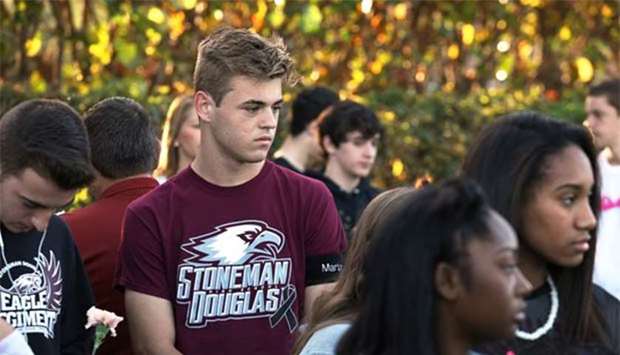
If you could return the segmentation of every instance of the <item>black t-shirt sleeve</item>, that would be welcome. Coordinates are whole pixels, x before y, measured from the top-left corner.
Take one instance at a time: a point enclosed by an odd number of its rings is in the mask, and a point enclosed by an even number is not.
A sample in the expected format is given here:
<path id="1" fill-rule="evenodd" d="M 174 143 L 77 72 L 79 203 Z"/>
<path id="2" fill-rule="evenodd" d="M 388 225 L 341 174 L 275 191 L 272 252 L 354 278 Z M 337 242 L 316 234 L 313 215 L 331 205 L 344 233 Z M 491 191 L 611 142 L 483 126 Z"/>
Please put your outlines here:
<path id="1" fill-rule="evenodd" d="M 306 230 L 305 245 L 306 255 L 305 259 L 306 269 L 306 285 L 310 286 L 334 281 L 342 268 L 343 260 L 343 254 L 346 248 L 347 240 L 333 199 L 330 193 L 324 185 L 317 181 L 313 181 L 312 191 L 307 194 L 307 218 L 305 222 Z"/>
<path id="2" fill-rule="evenodd" d="M 329 254 L 331 255 L 312 256 L 306 257 L 306 285 L 309 286 L 335 281 L 343 267 L 343 258 L 342 254 Z"/>

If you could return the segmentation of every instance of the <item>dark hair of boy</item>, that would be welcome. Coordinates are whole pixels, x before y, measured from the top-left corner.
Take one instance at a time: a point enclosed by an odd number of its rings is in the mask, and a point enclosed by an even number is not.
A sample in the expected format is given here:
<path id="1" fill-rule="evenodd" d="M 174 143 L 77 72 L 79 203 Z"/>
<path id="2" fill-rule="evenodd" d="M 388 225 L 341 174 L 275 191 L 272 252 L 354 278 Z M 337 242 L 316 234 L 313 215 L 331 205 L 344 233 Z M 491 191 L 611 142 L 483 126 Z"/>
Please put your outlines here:
<path id="1" fill-rule="evenodd" d="M 323 137 L 328 136 L 334 145 L 338 147 L 342 142 L 346 141 L 348 133 L 358 131 L 361 133 L 363 139 L 372 139 L 376 134 L 383 135 L 383 128 L 374 112 L 368 108 L 360 104 L 348 100 L 334 104 L 322 119 L 319 126 L 320 140 L 323 143 Z"/>
<path id="2" fill-rule="evenodd" d="M 151 125 L 148 114 L 142 106 L 132 99 L 121 97 L 111 97 L 99 102 L 90 108 L 85 115 L 84 119 L 91 145 L 92 162 L 96 170 L 103 176 L 110 179 L 118 179 L 151 172 L 155 168 L 157 161 L 158 142 Z"/>
<path id="3" fill-rule="evenodd" d="M 290 133 L 292 136 L 296 136 L 303 132 L 309 124 L 319 116 L 323 110 L 337 102 L 339 99 L 337 94 L 331 90 L 325 87 L 318 86 L 313 88 L 303 90 L 297 95 L 292 104 L 292 112 L 290 128 Z"/>
<path id="4" fill-rule="evenodd" d="M 14 107 L 4 114 L 0 120 L 0 180 L 9 175 L 17 175 L 27 168 L 31 168 L 41 176 L 50 179 L 59 187 L 65 190 L 69 190 L 85 186 L 93 180 L 94 173 L 90 160 L 90 149 L 86 131 L 78 113 L 67 104 L 58 100 L 42 99 L 33 99 L 21 103 Z"/>
<path id="5" fill-rule="evenodd" d="M 230 89 L 230 80 L 236 76 L 243 76 L 255 79 L 262 80 L 281 78 L 283 83 L 294 84 L 298 81 L 298 76 L 294 69 L 294 64 L 288 53 L 283 41 L 280 37 L 276 36 L 269 40 L 253 32 L 243 29 L 238 29 L 224 26 L 219 28 L 214 31 L 198 45 L 198 52 L 194 74 L 194 88 L 196 92 L 201 91 L 209 93 L 215 101 L 216 106 L 219 106 L 224 96 Z"/>
<path id="6" fill-rule="evenodd" d="M 609 104 L 615 108 L 617 113 L 620 115 L 620 79 L 609 79 L 597 84 L 590 87 L 588 92 L 588 96 L 596 96 L 594 97 L 604 96 L 607 100 Z"/>

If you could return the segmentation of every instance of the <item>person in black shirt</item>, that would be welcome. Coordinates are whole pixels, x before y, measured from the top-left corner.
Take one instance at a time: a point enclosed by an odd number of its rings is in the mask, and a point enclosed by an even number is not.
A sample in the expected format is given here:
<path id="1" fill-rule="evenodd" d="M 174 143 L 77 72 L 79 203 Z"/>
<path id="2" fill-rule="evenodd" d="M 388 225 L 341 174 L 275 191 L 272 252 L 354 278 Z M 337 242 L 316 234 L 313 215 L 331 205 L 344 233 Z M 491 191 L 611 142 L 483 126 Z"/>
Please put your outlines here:
<path id="1" fill-rule="evenodd" d="M 350 238 L 351 232 L 365 207 L 380 191 L 371 185 L 367 179 L 374 164 L 380 140 L 383 133 L 383 128 L 373 111 L 363 105 L 349 101 L 344 101 L 338 103 L 326 110 L 322 116 L 319 131 L 322 147 L 326 156 L 326 165 L 323 174 L 307 174 L 324 182 L 334 197 L 341 219 L 343 226 Z"/>
<path id="2" fill-rule="evenodd" d="M 280 148 L 275 152 L 273 161 L 277 164 L 285 167 L 299 173 L 305 173 L 309 166 L 314 162 L 320 161 L 322 153 L 319 142 L 318 127 L 318 117 L 324 109 L 338 101 L 338 97 L 336 93 L 324 87 L 313 87 L 302 91 L 294 100 L 292 106 L 292 113 L 289 134 Z"/>
<path id="3" fill-rule="evenodd" d="M 523 354 L 607 354 L 620 352 L 620 302 L 601 288 L 591 283 L 597 241 L 596 234 L 597 217 L 601 208 L 600 183 L 596 153 L 591 137 L 583 127 L 551 119 L 537 112 L 520 112 L 501 117 L 484 129 L 467 155 L 462 168 L 463 174 L 479 183 L 488 196 L 491 205 L 512 224 L 520 240 L 519 267 L 535 289 L 527 298 L 526 318 L 520 325 L 513 339 L 483 345 L 479 350 L 488 355 Z"/>
<path id="4" fill-rule="evenodd" d="M 86 131 L 78 113 L 65 103 L 55 100 L 36 99 L 23 102 L 10 110 L 0 119 L 0 216 L 0 316 L 26 337 L 29 345 L 36 354 L 55 355 L 86 354 L 91 352 L 94 338 L 94 329 L 85 329 L 87 311 L 94 303 L 93 295 L 77 249 L 70 231 L 63 221 L 54 213 L 72 202 L 75 192 L 92 181 L 94 173 L 90 160 L 90 150 Z"/>

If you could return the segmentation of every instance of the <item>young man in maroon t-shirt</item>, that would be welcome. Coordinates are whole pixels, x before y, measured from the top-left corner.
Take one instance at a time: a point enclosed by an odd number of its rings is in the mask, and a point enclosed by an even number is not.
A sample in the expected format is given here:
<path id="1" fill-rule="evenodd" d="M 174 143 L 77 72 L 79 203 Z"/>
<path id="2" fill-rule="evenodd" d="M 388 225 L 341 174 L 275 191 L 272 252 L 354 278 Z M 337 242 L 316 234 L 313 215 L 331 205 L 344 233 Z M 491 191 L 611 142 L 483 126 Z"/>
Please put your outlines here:
<path id="1" fill-rule="evenodd" d="M 200 120 L 201 137 L 200 152 L 191 166 L 146 196 L 132 203 L 127 210 L 117 283 L 125 289 L 125 304 L 134 347 L 141 354 L 290 354 L 294 332 L 315 298 L 328 287 L 341 268 L 341 256 L 346 246 L 346 239 L 330 192 L 319 182 L 299 175 L 265 160 L 274 138 L 282 99 L 282 84 L 290 82 L 294 75 L 292 62 L 280 39 L 268 40 L 246 30 L 224 28 L 214 32 L 200 43 L 194 77 L 195 93 L 194 97 L 195 109 Z"/>

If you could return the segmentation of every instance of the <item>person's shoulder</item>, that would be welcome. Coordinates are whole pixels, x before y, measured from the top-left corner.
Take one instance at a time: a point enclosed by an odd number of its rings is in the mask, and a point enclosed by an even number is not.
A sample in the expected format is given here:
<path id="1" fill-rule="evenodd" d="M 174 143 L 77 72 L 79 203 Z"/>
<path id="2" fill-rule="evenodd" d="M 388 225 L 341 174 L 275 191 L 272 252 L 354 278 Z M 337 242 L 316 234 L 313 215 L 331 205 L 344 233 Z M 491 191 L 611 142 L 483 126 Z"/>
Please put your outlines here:
<path id="1" fill-rule="evenodd" d="M 360 190 L 370 199 L 374 198 L 375 197 L 383 191 L 380 189 L 371 184 L 372 183 L 368 180 L 370 179 L 364 178 L 360 184 Z"/>
<path id="2" fill-rule="evenodd" d="M 307 175 L 301 174 L 292 170 L 271 162 L 269 163 L 272 167 L 274 176 L 278 179 L 284 181 L 288 184 L 294 186 L 304 189 L 321 189 L 323 183 L 318 180 L 315 176 L 311 175 Z"/>
<path id="3" fill-rule="evenodd" d="M 47 234 L 53 233 L 55 236 L 55 238 L 59 238 L 56 235 L 70 236 L 71 234 L 70 230 L 66 221 L 61 217 L 65 214 L 53 214 L 50 218 L 47 228 Z"/>
<path id="4" fill-rule="evenodd" d="M 316 170 L 309 170 L 305 172 L 304 175 L 305 176 L 312 179 L 320 181 L 324 183 L 330 181 L 329 178 L 326 177 L 323 172 Z"/>
<path id="5" fill-rule="evenodd" d="M 336 196 L 343 193 L 339 186 L 332 180 L 321 171 L 306 171 L 305 176 L 317 181 L 327 189 L 332 195 Z"/>
<path id="6" fill-rule="evenodd" d="M 596 301 L 601 309 L 602 309 L 604 313 L 606 309 L 613 310 L 620 313 L 620 301 L 615 297 L 609 293 L 603 288 L 593 283 L 593 294 Z"/>
<path id="7" fill-rule="evenodd" d="M 76 247 L 75 237 L 71 229 L 69 224 L 58 215 L 52 215 L 49 222 L 45 233 L 46 237 L 46 245 L 48 245 L 57 252 L 68 255 L 73 253 L 77 250 Z"/>
<path id="8" fill-rule="evenodd" d="M 321 355 L 334 354 L 340 340 L 344 334 L 348 331 L 351 326 L 350 323 L 339 323 L 327 326 L 316 331 L 309 339 L 307 343 L 301 351 L 300 355 Z"/>
<path id="9" fill-rule="evenodd" d="M 314 335 L 318 335 L 322 337 L 332 337 L 339 336 L 343 335 L 346 331 L 348 331 L 352 324 L 348 323 L 336 323 L 338 324 L 334 324 L 330 325 L 318 330 Z"/>
<path id="10" fill-rule="evenodd" d="M 288 169 L 298 173 L 301 173 L 301 171 L 291 164 L 290 161 L 283 156 L 280 156 L 280 157 L 272 159 L 271 161 L 277 165 Z"/>
<path id="11" fill-rule="evenodd" d="M 599 286 L 595 284 L 593 286 L 593 295 L 600 312 L 604 318 L 608 336 L 611 343 L 611 347 L 620 353 L 620 300 L 619 300 Z"/>
<path id="12" fill-rule="evenodd" d="M 172 194 L 174 193 L 177 186 L 183 186 L 178 181 L 180 177 L 177 175 L 169 179 L 133 201 L 127 207 L 133 211 L 139 210 L 156 208 L 169 201 Z"/>
<path id="13" fill-rule="evenodd" d="M 74 209 L 70 211 L 57 214 L 60 218 L 70 226 L 75 223 L 83 222 L 92 218 L 96 218 L 99 212 L 101 201 L 95 200 L 87 205 L 79 208 Z"/>

